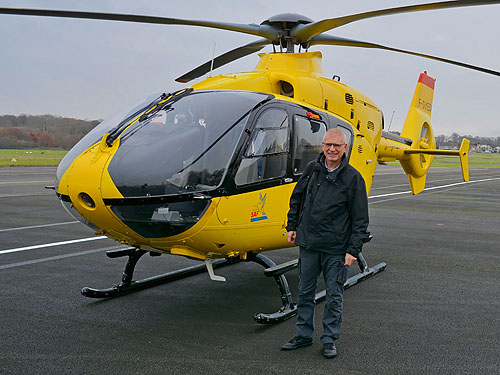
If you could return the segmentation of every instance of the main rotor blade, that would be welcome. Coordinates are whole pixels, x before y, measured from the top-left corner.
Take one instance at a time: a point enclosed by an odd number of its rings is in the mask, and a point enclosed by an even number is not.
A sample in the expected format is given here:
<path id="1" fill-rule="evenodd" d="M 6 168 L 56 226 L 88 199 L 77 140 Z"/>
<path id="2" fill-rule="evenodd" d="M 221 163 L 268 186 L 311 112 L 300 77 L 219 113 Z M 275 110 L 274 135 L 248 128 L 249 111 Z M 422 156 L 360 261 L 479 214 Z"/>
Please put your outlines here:
<path id="1" fill-rule="evenodd" d="M 312 38 L 310 42 L 311 45 L 333 45 L 355 47 L 379 49 L 402 53 L 421 57 L 438 61 L 463 67 L 498 76 L 500 76 L 500 72 L 464 63 L 439 57 L 416 52 L 394 48 L 373 43 L 326 35 L 321 34 Z"/>
<path id="2" fill-rule="evenodd" d="M 199 20 L 191 20 L 151 16 L 125 14 L 103 13 L 76 11 L 68 11 L 37 9 L 5 8 L 0 8 L 0 14 L 5 14 L 29 16 L 37 16 L 67 18 L 73 18 L 97 20 L 103 20 L 155 24 L 172 24 L 179 25 L 198 26 L 232 31 L 259 36 L 273 41 L 278 39 L 279 30 L 271 25 L 242 24 L 215 22 Z"/>
<path id="3" fill-rule="evenodd" d="M 297 38 L 302 43 L 306 42 L 315 36 L 326 31 L 334 29 L 349 23 L 370 18 L 394 14 L 431 10 L 459 7 L 500 4 L 500 1 L 496 0 L 460 0 L 456 1 L 449 1 L 407 6 L 386 9 L 361 13 L 348 16 L 333 18 L 315 22 L 314 23 L 297 25 L 291 32 L 291 36 Z"/>
<path id="4" fill-rule="evenodd" d="M 212 64 L 212 60 L 207 62 L 176 79 L 177 82 L 186 83 L 193 79 L 197 78 L 209 72 L 212 68 L 215 69 L 240 58 L 249 55 L 258 51 L 265 47 L 267 45 L 272 43 L 266 39 L 261 39 L 259 40 L 245 45 L 232 50 L 221 55 L 217 57 L 213 60 L 213 67 Z"/>

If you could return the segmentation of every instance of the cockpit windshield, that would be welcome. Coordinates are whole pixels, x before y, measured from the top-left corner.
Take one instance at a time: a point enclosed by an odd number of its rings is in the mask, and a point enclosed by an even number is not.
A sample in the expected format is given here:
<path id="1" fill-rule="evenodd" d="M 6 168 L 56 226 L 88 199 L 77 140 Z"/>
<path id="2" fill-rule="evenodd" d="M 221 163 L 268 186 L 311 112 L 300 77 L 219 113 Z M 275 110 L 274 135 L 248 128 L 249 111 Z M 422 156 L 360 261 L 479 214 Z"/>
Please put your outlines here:
<path id="1" fill-rule="evenodd" d="M 121 134 L 119 147 L 108 168 L 111 178 L 124 197 L 154 196 L 211 190 L 215 188 L 221 183 L 252 109 L 258 104 L 270 98 L 269 95 L 243 91 L 195 91 L 168 102 L 138 123 L 133 124 Z"/>

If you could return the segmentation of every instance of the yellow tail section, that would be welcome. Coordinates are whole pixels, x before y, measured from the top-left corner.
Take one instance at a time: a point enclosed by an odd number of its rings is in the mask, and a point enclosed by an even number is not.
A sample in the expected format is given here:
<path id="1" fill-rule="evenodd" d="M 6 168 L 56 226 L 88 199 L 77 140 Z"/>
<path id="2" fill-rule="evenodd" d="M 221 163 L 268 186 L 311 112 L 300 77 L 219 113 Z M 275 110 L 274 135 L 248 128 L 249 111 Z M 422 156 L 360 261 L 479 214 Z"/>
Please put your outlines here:
<path id="1" fill-rule="evenodd" d="M 409 179 L 410 186 L 413 194 L 417 194 L 424 190 L 426 181 L 426 174 L 431 165 L 435 155 L 456 155 L 460 157 L 464 181 L 469 181 L 468 168 L 468 151 L 470 142 L 464 138 L 460 150 L 437 150 L 431 123 L 431 117 L 435 80 L 424 72 L 419 77 L 414 95 L 400 137 L 397 137 L 387 133 L 383 134 L 379 148 L 378 157 L 380 161 L 398 159 Z"/>
<path id="2" fill-rule="evenodd" d="M 430 77 L 425 72 L 420 74 L 416 89 L 402 131 L 401 136 L 412 140 L 411 149 L 422 150 L 435 149 L 436 145 L 434 136 L 431 125 L 431 116 L 435 79 Z M 408 177 L 413 194 L 417 194 L 425 188 L 426 176 L 427 171 L 432 163 L 434 155 L 417 154 L 407 154 L 408 158 L 401 159 L 400 162 Z"/>

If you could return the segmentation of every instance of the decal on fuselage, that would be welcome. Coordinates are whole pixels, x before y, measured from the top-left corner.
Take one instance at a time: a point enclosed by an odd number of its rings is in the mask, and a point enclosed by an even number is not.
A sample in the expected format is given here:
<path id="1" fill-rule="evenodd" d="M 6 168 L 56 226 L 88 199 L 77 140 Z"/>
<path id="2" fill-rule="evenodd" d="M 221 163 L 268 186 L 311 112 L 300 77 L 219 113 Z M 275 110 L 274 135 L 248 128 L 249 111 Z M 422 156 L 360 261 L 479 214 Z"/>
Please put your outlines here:
<path id="1" fill-rule="evenodd" d="M 250 222 L 254 222 L 263 220 L 267 220 L 268 218 L 264 210 L 264 205 L 265 207 L 267 193 L 266 192 L 263 196 L 262 193 L 259 193 L 260 197 L 260 199 L 258 203 L 254 206 L 255 208 L 251 211 L 250 218 Z"/>

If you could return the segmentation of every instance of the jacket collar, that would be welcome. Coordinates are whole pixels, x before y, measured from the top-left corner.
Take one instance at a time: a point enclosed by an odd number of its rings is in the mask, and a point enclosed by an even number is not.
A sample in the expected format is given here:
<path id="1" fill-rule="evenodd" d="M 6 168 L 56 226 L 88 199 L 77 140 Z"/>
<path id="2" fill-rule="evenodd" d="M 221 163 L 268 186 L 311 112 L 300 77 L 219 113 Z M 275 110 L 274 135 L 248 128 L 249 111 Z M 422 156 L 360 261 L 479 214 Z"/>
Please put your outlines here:
<path id="1" fill-rule="evenodd" d="M 315 165 L 315 169 L 321 170 L 326 173 L 329 173 L 326 167 L 325 166 L 325 155 L 322 153 L 320 153 L 316 161 Z M 335 176 L 343 170 L 348 163 L 345 153 L 342 157 L 341 162 L 339 166 L 335 171 L 331 172 L 331 173 L 335 175 Z"/>

